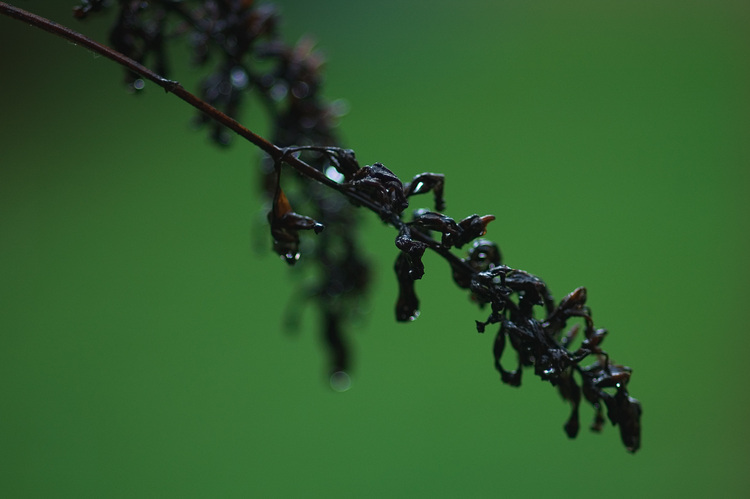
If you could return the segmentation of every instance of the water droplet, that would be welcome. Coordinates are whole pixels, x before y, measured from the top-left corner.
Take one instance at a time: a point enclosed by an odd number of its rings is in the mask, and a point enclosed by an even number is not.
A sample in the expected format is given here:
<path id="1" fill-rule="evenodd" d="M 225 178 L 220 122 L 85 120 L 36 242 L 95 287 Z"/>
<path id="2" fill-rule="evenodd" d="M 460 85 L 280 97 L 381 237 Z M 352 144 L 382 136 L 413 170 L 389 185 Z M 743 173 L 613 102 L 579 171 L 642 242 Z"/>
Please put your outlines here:
<path id="1" fill-rule="evenodd" d="M 238 89 L 244 89 L 248 84 L 249 79 L 247 74 L 242 67 L 236 67 L 231 70 L 230 74 L 230 78 L 233 86 Z"/>
<path id="2" fill-rule="evenodd" d="M 344 177 L 335 167 L 331 166 L 330 166 L 325 170 L 325 175 L 330 179 L 338 183 L 339 183 L 343 181 Z"/>
<path id="3" fill-rule="evenodd" d="M 351 388 L 351 379 L 349 375 L 344 371 L 337 371 L 331 375 L 330 382 L 331 387 L 334 391 L 341 392 L 345 392 Z"/>
<path id="4" fill-rule="evenodd" d="M 143 79 L 139 78 L 134 81 L 133 81 L 132 85 L 133 89 L 137 91 L 142 90 L 145 86 L 145 82 Z"/>
<path id="5" fill-rule="evenodd" d="M 332 114 L 337 117 L 341 117 L 348 114 L 350 107 L 347 101 L 343 99 L 337 99 L 330 103 L 329 109 Z"/>
<path id="6" fill-rule="evenodd" d="M 288 252 L 280 257 L 285 260 L 286 260 L 287 263 L 293 264 L 297 261 L 298 261 L 300 257 L 300 253 L 298 252 Z"/>

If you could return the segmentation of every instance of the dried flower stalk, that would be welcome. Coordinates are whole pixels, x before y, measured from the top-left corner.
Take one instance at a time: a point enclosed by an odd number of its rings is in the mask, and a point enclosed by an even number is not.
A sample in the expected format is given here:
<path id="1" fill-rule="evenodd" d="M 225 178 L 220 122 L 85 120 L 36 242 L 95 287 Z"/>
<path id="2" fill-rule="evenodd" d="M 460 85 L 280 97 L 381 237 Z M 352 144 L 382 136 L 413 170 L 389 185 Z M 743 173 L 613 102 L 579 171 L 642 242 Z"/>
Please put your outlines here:
<path id="1" fill-rule="evenodd" d="M 444 214 L 443 175 L 424 172 L 406 183 L 381 163 L 360 167 L 353 151 L 342 148 L 335 133 L 337 109 L 321 97 L 322 61 L 307 38 L 290 47 L 279 36 L 279 15 L 271 5 L 257 5 L 251 0 L 121 0 L 117 3 L 118 15 L 110 33 L 111 49 L 65 27 L 0 1 L 0 12 L 75 42 L 109 58 L 125 68 L 125 81 L 133 91 L 141 91 L 148 79 L 200 110 L 197 121 L 207 126 L 215 143 L 228 146 L 232 130 L 269 154 L 261 169 L 263 190 L 268 202 L 268 219 L 275 253 L 292 266 L 302 255 L 300 230 L 316 234 L 306 238 L 305 259 L 317 263 L 317 280 L 304 294 L 320 308 L 323 334 L 331 356 L 331 369 L 335 374 L 349 368 L 350 356 L 345 339 L 346 327 L 369 285 L 370 266 L 358 238 L 358 206 L 368 208 L 397 230 L 395 272 L 399 291 L 395 308 L 397 321 L 412 321 L 420 314 L 416 283 L 425 273 L 422 257 L 428 249 L 446 259 L 456 285 L 468 291 L 472 300 L 489 312 L 485 320 L 476 322 L 476 330 L 482 334 L 491 326 L 496 333 L 493 352 L 500 379 L 511 386 L 520 386 L 524 367 L 532 367 L 536 375 L 555 386 L 562 397 L 571 403 L 571 413 L 563 429 L 571 439 L 579 432 L 579 409 L 582 397 L 594 407 L 593 431 L 601 431 L 606 417 L 619 428 L 624 446 L 633 453 L 640 447 L 641 404 L 626 391 L 632 369 L 613 362 L 601 346 L 608 330 L 595 328 L 582 286 L 556 303 L 544 281 L 530 273 L 504 265 L 498 245 L 483 238 L 494 215 L 470 215 L 458 221 Z M 190 40 L 194 64 L 213 69 L 201 82 L 199 97 L 188 92 L 176 82 L 168 79 L 169 42 L 179 37 Z M 272 143 L 242 126 L 236 119 L 247 96 L 253 93 L 264 105 L 273 123 Z M 105 0 L 84 0 L 74 10 L 74 16 L 82 20 L 110 6 Z M 432 193 L 434 210 L 420 209 L 406 215 L 412 195 Z M 511 370 L 503 366 L 502 359 L 507 343 L 516 352 L 517 364 Z M 297 175 L 281 174 L 289 166 Z M 453 251 L 468 247 L 460 256 Z M 155 72 L 143 65 L 149 61 Z"/>

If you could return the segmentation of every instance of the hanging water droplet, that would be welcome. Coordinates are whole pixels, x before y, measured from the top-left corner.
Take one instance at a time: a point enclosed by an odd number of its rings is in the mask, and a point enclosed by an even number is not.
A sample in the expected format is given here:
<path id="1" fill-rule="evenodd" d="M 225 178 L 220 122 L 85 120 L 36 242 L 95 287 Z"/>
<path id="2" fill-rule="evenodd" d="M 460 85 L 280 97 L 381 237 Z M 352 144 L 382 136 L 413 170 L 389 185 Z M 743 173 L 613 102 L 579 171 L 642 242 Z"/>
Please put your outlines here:
<path id="1" fill-rule="evenodd" d="M 300 253 L 298 252 L 292 252 L 290 251 L 281 256 L 282 259 L 286 260 L 287 263 L 292 265 L 298 261 L 300 257 Z"/>
<path id="2" fill-rule="evenodd" d="M 338 99 L 331 102 L 329 106 L 330 111 L 333 115 L 337 117 L 341 117 L 348 114 L 350 106 L 346 100 L 342 99 Z"/>
<path id="3" fill-rule="evenodd" d="M 334 391 L 341 392 L 345 392 L 351 388 L 351 379 L 349 375 L 344 371 L 337 371 L 331 375 L 330 379 L 330 383 L 331 387 Z"/>

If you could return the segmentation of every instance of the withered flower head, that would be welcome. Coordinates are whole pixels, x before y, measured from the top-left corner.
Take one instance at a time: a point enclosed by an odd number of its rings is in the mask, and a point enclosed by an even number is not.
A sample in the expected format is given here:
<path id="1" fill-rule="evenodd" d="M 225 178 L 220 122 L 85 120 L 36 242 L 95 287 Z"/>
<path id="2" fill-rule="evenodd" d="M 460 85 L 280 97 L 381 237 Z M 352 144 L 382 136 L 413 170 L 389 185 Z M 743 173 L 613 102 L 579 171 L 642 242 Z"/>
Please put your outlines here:
<path id="1" fill-rule="evenodd" d="M 321 96 L 323 60 L 308 37 L 291 46 L 279 36 L 280 17 L 273 7 L 248 0 L 121 0 L 110 34 L 111 45 L 124 56 L 154 67 L 164 78 L 169 74 L 168 42 L 184 36 L 189 39 L 193 63 L 212 69 L 200 84 L 200 99 L 223 112 L 224 119 L 212 115 L 211 136 L 217 144 L 229 144 L 226 116 L 236 119 L 251 92 L 268 112 L 274 146 L 262 168 L 261 185 L 271 208 L 267 215 L 275 252 L 292 265 L 301 256 L 300 230 L 319 234 L 306 239 L 305 259 L 315 265 L 317 277 L 304 291 L 304 300 L 314 301 L 320 312 L 321 332 L 331 357 L 331 370 L 341 379 L 350 365 L 350 353 L 345 336 L 347 323 L 356 315 L 372 274 L 359 237 L 359 218 L 354 207 L 363 205 L 397 230 L 394 267 L 398 289 L 395 311 L 398 322 L 417 319 L 420 305 L 414 283 L 425 274 L 423 255 L 429 249 L 447 261 L 455 283 L 489 314 L 474 323 L 478 332 L 497 329 L 493 347 L 494 365 L 503 383 L 520 387 L 524 367 L 554 386 L 572 410 L 562 429 L 572 439 L 579 433 L 580 402 L 585 399 L 595 410 L 591 430 L 601 431 L 607 419 L 618 428 L 627 451 L 634 452 L 640 447 L 641 404 L 627 392 L 631 368 L 614 363 L 602 348 L 608 330 L 595 327 L 587 301 L 587 288 L 578 287 L 557 303 L 543 280 L 533 274 L 504 265 L 498 244 L 483 238 L 495 216 L 474 214 L 457 220 L 445 214 L 444 175 L 430 172 L 419 174 L 406 183 L 381 163 L 360 167 L 352 150 L 342 148 L 334 129 L 338 112 Z M 73 15 L 81 20 L 116 3 L 100 0 L 82 0 Z M 434 210 L 418 209 L 408 221 L 403 216 L 413 196 L 432 192 Z M 293 156 L 309 168 L 283 177 L 281 172 Z M 128 71 L 125 79 L 134 91 L 143 88 L 142 78 Z M 513 369 L 504 367 L 507 345 L 516 352 Z M 200 115 L 198 122 L 209 124 L 207 115 Z M 468 245 L 470 250 L 460 255 L 455 252 Z"/>

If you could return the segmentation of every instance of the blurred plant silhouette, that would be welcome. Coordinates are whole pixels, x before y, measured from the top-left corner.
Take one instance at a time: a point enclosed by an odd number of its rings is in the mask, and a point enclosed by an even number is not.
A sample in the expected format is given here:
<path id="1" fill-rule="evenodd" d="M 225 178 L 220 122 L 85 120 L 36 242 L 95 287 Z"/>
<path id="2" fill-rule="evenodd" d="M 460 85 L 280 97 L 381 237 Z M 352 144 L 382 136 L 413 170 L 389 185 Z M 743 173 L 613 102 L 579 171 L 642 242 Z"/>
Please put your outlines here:
<path id="1" fill-rule="evenodd" d="M 593 406 L 595 415 L 590 429 L 599 432 L 605 423 L 604 410 L 611 423 L 619 427 L 624 446 L 633 453 L 640 447 L 641 405 L 627 391 L 631 368 L 614 363 L 601 346 L 608 330 L 595 328 L 587 302 L 586 288 L 578 287 L 557 303 L 545 283 L 533 274 L 504 265 L 498 244 L 483 238 L 495 216 L 473 214 L 458 221 L 444 214 L 443 175 L 423 172 L 406 183 L 381 163 L 360 167 L 353 151 L 343 148 L 335 132 L 338 106 L 321 98 L 322 59 L 307 38 L 292 46 L 285 43 L 279 34 L 280 16 L 272 5 L 257 5 L 253 0 L 84 0 L 73 10 L 75 18 L 84 19 L 109 8 L 118 9 L 108 48 L 68 28 L 0 2 L 0 12 L 83 45 L 123 65 L 127 85 L 137 93 L 149 79 L 199 109 L 197 122 L 208 127 L 213 142 L 226 147 L 234 130 L 269 155 L 259 168 L 274 251 L 291 266 L 303 257 L 316 265 L 315 278 L 301 293 L 320 308 L 321 332 L 329 349 L 331 373 L 343 373 L 351 366 L 345 333 L 367 291 L 372 270 L 358 237 L 358 207 L 366 207 L 397 230 L 395 272 L 399 290 L 395 308 L 396 321 L 413 321 L 420 314 L 416 283 L 425 273 L 422 257 L 428 248 L 446 260 L 455 283 L 481 308 L 490 310 L 485 320 L 476 322 L 477 332 L 484 333 L 490 325 L 496 330 L 493 355 L 502 382 L 520 387 L 523 368 L 532 366 L 535 374 L 552 384 L 573 409 L 563 429 L 571 439 L 579 432 L 579 408 L 582 397 Z M 210 70 L 201 83 L 198 98 L 169 79 L 169 44 L 178 38 L 188 40 L 194 64 Z M 271 142 L 242 127 L 236 118 L 251 93 L 264 105 L 272 124 Z M 412 196 L 432 192 L 434 210 L 418 209 L 406 214 Z M 516 351 L 516 367 L 509 370 L 502 365 L 506 343 Z M 315 235 L 300 237 L 300 231 L 312 231 Z"/>

